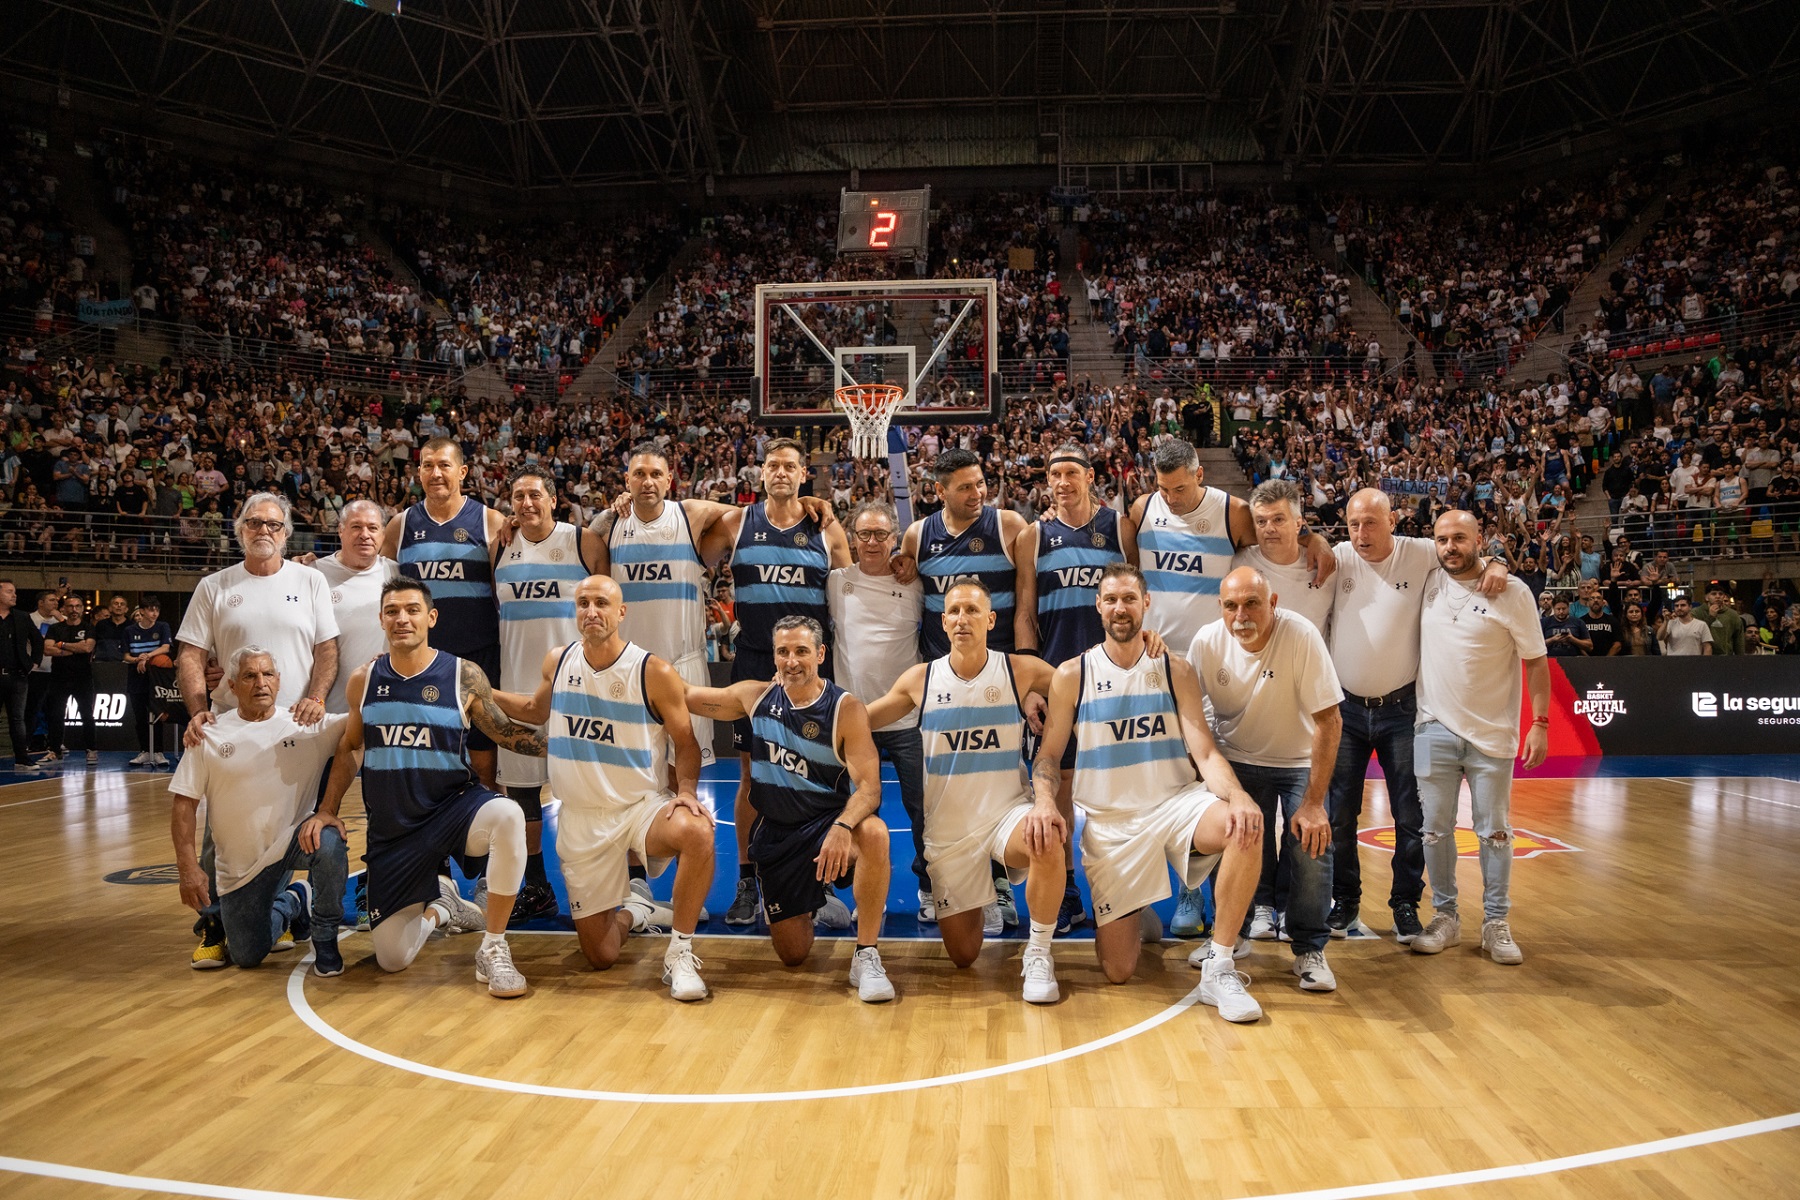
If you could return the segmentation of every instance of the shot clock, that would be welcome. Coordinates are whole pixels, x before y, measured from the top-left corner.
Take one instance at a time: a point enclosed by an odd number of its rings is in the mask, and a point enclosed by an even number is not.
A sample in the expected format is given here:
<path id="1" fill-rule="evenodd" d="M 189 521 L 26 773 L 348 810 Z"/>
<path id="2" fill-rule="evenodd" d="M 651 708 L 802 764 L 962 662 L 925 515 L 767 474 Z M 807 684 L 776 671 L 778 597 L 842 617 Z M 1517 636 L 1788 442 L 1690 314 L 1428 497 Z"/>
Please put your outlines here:
<path id="1" fill-rule="evenodd" d="M 840 255 L 890 256 L 910 258 L 926 254 L 931 189 L 927 188 L 880 193 L 844 190 L 841 194 L 837 247 Z"/>

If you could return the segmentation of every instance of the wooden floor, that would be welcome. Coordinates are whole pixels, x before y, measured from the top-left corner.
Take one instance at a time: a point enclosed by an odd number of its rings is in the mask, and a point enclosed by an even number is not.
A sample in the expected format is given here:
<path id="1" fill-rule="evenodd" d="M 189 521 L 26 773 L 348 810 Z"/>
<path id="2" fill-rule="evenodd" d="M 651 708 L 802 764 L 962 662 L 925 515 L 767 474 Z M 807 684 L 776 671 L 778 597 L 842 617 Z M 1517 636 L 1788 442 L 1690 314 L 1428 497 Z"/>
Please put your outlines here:
<path id="1" fill-rule="evenodd" d="M 349 972 L 334 981 L 295 976 L 293 954 L 253 971 L 191 972 L 191 938 L 173 886 L 108 884 L 105 875 L 168 862 L 166 777 L 71 771 L 69 778 L 0 787 L 0 829 L 11 863 L 0 879 L 0 1197 L 130 1195 L 102 1184 L 22 1172 L 37 1163 L 136 1176 L 158 1191 L 231 1188 L 336 1197 L 1108 1197 L 1406 1194 L 1432 1177 L 1503 1168 L 1498 1178 L 1453 1179 L 1434 1195 L 1495 1197 L 1800 1196 L 1800 1127 L 1530 1175 L 1546 1163 L 1800 1112 L 1800 785 L 1767 778 L 1521 780 L 1514 822 L 1579 848 L 1514 864 L 1515 927 L 1527 964 L 1498 968 L 1468 948 L 1424 959 L 1381 937 L 1332 944 L 1337 994 L 1296 991 L 1287 946 L 1264 942 L 1245 963 L 1267 1016 L 1257 1026 L 1232 1027 L 1192 1001 L 1186 945 L 1168 941 L 1123 988 L 1103 984 L 1088 943 L 1057 943 L 1063 1003 L 1034 1010 L 1018 1001 L 1018 943 L 990 947 L 974 970 L 955 972 L 931 944 L 892 944 L 886 952 L 899 1001 L 863 1007 L 844 985 L 847 943 L 810 969 L 783 970 L 760 938 L 703 939 L 700 950 L 714 999 L 681 1007 L 659 986 L 660 943 L 633 943 L 628 963 L 603 975 L 585 969 L 568 934 L 514 936 L 531 995 L 497 1003 L 473 983 L 471 937 L 432 942 L 411 971 L 386 977 L 373 966 L 366 934 L 346 938 Z M 1369 922 L 1385 935 L 1387 856 L 1365 848 Z M 920 1087 L 908 1083 L 1011 1065 L 1023 1068 Z M 1475 864 L 1465 860 L 1464 896 L 1479 895 Z M 524 1086 L 500 1091 L 465 1076 Z"/>

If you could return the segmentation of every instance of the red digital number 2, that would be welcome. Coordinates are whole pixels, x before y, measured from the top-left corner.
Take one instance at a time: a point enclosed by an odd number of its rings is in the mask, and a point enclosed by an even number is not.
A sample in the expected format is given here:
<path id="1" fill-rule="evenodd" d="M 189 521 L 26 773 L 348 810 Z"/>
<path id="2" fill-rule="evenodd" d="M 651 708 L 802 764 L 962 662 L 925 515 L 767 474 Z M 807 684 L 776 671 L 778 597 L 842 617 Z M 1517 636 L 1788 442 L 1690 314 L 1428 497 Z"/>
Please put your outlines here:
<path id="1" fill-rule="evenodd" d="M 890 248 L 890 240 L 888 236 L 895 231 L 898 221 L 897 213 L 889 211 L 878 211 L 870 230 L 868 245 L 872 248 L 883 249 Z"/>

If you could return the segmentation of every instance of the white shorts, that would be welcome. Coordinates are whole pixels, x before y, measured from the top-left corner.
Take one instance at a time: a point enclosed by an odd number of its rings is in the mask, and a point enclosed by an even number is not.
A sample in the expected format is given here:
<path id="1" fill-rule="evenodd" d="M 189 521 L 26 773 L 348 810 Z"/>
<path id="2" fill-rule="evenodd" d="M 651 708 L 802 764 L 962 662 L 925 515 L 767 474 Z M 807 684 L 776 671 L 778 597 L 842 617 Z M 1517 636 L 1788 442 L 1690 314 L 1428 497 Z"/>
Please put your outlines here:
<path id="1" fill-rule="evenodd" d="M 710 670 L 705 651 L 701 649 L 683 656 L 672 664 L 680 677 L 690 686 L 711 687 Z M 713 744 L 714 722 L 710 719 L 689 715 L 694 735 L 700 747 L 702 768 L 715 763 L 716 757 Z M 673 762 L 674 751 L 672 742 L 669 749 L 670 761 Z"/>
<path id="2" fill-rule="evenodd" d="M 548 784 L 548 757 L 521 755 L 502 747 L 497 750 L 496 781 L 504 787 L 542 787 Z M 541 733 L 544 726 L 530 726 Z"/>
<path id="3" fill-rule="evenodd" d="M 1114 815 L 1088 813 L 1081 844 L 1084 865 L 1093 899 L 1095 925 L 1104 925 L 1171 895 L 1165 862 L 1189 888 L 1197 887 L 1208 877 L 1220 855 L 1198 855 L 1193 848 L 1193 835 L 1204 812 L 1220 800 L 1198 781 L 1144 812 Z"/>
<path id="4" fill-rule="evenodd" d="M 568 894 L 572 919 L 581 919 L 617 909 L 629 895 L 628 851 L 637 852 L 651 877 L 662 875 L 674 858 L 652 858 L 645 849 L 651 823 L 665 814 L 674 798 L 670 792 L 629 805 L 574 810 L 566 802 L 558 812 L 557 851 Z"/>
<path id="5" fill-rule="evenodd" d="M 1031 803 L 1020 803 L 1009 809 L 991 830 L 965 838 L 947 847 L 937 847 L 927 842 L 925 852 L 936 910 L 940 917 L 982 907 L 996 900 L 991 862 L 1004 863 L 1005 851 L 1015 829 L 1031 810 Z M 1027 879 L 1027 869 L 1007 867 L 1009 882 L 1017 886 Z"/>

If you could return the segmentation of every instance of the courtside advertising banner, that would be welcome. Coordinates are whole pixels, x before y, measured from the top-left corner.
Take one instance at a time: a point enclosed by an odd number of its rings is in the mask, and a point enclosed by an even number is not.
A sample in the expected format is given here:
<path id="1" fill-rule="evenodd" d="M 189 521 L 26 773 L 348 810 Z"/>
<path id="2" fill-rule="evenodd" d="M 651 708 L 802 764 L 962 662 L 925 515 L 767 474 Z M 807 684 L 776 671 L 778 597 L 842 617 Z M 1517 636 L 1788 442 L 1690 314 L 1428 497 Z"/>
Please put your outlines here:
<path id="1" fill-rule="evenodd" d="M 1551 756 L 1640 755 L 1794 754 L 1800 747 L 1800 656 L 1692 657 L 1551 658 L 1552 680 Z"/>

